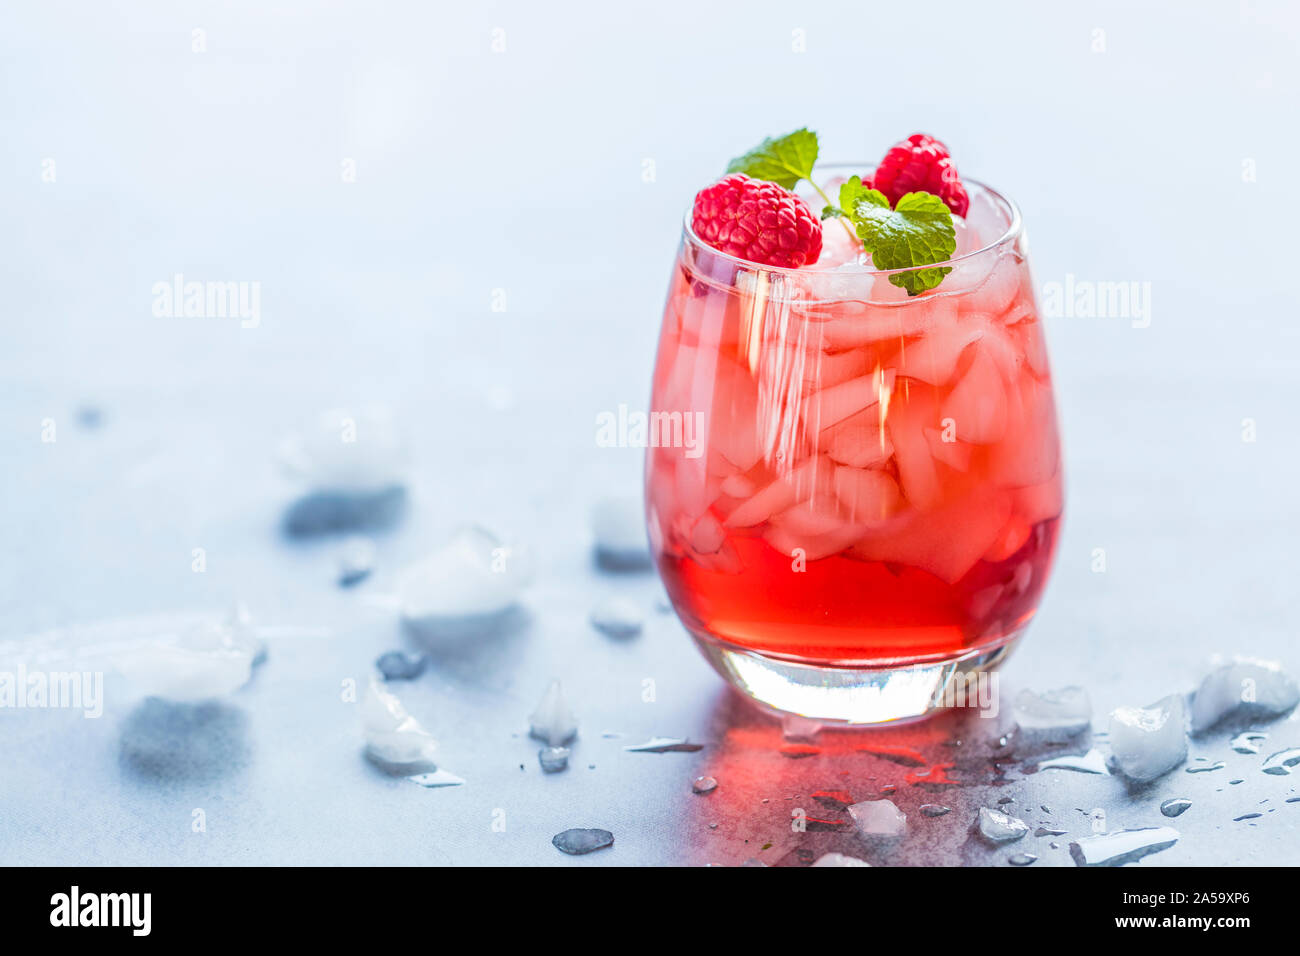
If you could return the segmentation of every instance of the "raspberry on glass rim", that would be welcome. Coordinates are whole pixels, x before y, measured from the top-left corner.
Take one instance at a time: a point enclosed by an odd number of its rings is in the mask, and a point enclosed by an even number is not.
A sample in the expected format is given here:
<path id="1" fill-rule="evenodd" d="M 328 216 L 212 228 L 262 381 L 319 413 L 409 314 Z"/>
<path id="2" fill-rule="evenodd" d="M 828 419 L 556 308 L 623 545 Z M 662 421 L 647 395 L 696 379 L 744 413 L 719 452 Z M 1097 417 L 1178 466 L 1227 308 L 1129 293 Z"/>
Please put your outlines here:
<path id="1" fill-rule="evenodd" d="M 788 268 L 795 268 L 816 262 L 822 250 L 822 225 L 804 201 L 793 193 L 774 183 L 755 180 L 743 174 L 732 174 L 699 192 L 695 198 L 692 216 L 692 227 L 698 236 L 715 248 L 728 254 L 757 263 Z"/>
<path id="2" fill-rule="evenodd" d="M 892 147 L 880 162 L 871 180 L 871 185 L 882 193 L 895 205 L 905 193 L 923 191 L 939 196 L 956 215 L 966 216 L 969 206 L 969 197 L 958 176 L 957 169 L 945 144 L 926 134 L 916 133 Z"/>

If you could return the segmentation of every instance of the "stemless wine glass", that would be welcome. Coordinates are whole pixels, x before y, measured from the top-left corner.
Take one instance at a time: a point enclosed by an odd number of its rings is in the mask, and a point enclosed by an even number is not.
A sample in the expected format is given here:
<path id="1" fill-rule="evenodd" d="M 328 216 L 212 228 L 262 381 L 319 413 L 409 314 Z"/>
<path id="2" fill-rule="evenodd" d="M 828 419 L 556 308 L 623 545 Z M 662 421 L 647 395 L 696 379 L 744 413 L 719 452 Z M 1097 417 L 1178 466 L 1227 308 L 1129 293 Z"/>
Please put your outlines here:
<path id="1" fill-rule="evenodd" d="M 856 263 L 838 221 L 824 223 L 826 251 L 817 266 L 786 270 L 745 261 L 709 247 L 686 224 L 671 280 L 656 361 L 646 473 L 646 508 L 652 550 L 675 610 L 710 663 L 736 688 L 771 709 L 831 722 L 873 724 L 916 718 L 940 706 L 956 676 L 992 669 L 1005 660 L 1036 611 L 1052 562 L 1064 498 L 1058 432 L 1047 354 L 1027 261 L 1027 247 L 1017 207 L 993 190 L 967 179 L 972 202 L 945 280 L 933 290 L 911 298 L 883 272 Z"/>

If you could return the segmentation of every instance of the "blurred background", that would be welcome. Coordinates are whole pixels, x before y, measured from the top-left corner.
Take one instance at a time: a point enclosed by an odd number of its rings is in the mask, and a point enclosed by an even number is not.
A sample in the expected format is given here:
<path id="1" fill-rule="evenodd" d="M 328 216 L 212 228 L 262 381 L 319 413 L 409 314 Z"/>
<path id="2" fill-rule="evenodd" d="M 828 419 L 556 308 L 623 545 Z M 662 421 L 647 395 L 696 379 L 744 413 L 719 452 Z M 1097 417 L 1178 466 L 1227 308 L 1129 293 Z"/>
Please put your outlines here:
<path id="1" fill-rule="evenodd" d="M 805 125 L 821 132 L 823 159 L 875 161 L 890 144 L 919 129 L 947 141 L 961 171 L 1013 196 L 1027 221 L 1036 282 L 1150 282 L 1149 323 L 1127 317 L 1047 319 L 1068 467 L 1066 525 L 1051 589 L 1006 679 L 1042 687 L 1084 682 L 1099 713 L 1193 686 L 1211 654 L 1252 653 L 1296 666 L 1295 485 L 1300 331 L 1289 265 L 1295 231 L 1299 15 L 1293 3 L 1264 1 L 1137 5 L 929 4 L 923 17 L 886 4 L 306 3 L 9 3 L 0 15 L 0 268 L 5 296 L 0 361 L 0 640 L 12 642 L 76 624 L 247 602 L 258 619 L 300 636 L 272 646 L 235 771 L 200 780 L 144 780 L 119 766 L 120 714 L 84 723 L 62 715 L 9 715 L 0 783 L 0 849 L 6 862 L 567 862 L 547 842 L 563 826 L 609 826 L 622 841 L 606 863 L 686 861 L 681 807 L 693 757 L 598 754 L 600 730 L 706 738 L 728 720 L 714 679 L 672 617 L 654 616 L 638 643 L 612 646 L 585 622 L 592 601 L 614 590 L 650 605 L 659 593 L 653 574 L 612 580 L 592 566 L 587 513 L 600 495 L 639 493 L 641 450 L 597 447 L 596 415 L 646 405 L 657 329 L 682 215 L 694 193 L 757 140 Z M 338 684 L 405 639 L 392 612 L 334 584 L 338 539 L 292 540 L 280 526 L 298 490 L 274 462 L 280 440 L 323 409 L 384 405 L 410 440 L 413 466 L 407 514 L 377 540 L 376 593 L 456 525 L 474 521 L 528 543 L 540 559 L 525 631 L 482 655 L 437 666 L 410 703 L 469 785 L 453 791 L 393 790 L 382 812 L 372 801 L 353 716 L 336 706 Z M 536 792 L 535 747 L 515 739 L 550 676 L 562 677 L 589 734 L 568 779 Z M 192 280 L 260 283 L 259 322 L 154 315 L 154 287 L 179 273 Z M 1166 862 L 1259 861 L 1277 839 L 1260 828 L 1224 845 L 1180 843 Z M 726 862 L 743 857 L 751 816 L 735 806 L 708 852 Z M 187 825 L 193 806 L 221 807 L 209 835 L 196 840 Z M 516 808 L 506 836 L 488 828 L 497 807 Z M 647 676 L 660 690 L 653 708 L 640 699 Z M 964 860 L 956 843 L 930 861 Z M 429 798 L 451 812 L 430 822 Z"/>

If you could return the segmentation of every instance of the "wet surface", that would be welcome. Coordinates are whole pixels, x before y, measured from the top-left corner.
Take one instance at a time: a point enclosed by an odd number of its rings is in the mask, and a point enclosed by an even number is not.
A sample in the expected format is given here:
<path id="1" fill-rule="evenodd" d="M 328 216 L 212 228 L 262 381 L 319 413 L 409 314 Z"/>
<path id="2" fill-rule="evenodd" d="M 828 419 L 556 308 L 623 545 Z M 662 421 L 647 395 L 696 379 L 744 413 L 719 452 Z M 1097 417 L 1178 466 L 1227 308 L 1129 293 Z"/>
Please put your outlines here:
<path id="1" fill-rule="evenodd" d="M 164 722 L 111 678 L 99 720 L 70 711 L 0 711 L 0 862 L 18 864 L 738 864 L 805 865 L 832 851 L 885 864 L 1007 864 L 1015 852 L 1038 856 L 1032 867 L 1074 866 L 1069 843 L 1119 829 L 1176 825 L 1180 840 L 1144 862 L 1211 866 L 1294 864 L 1300 849 L 1300 773 L 1262 773 L 1267 756 L 1300 747 L 1295 715 L 1194 738 L 1186 766 L 1136 788 L 1114 775 L 1041 766 L 1108 749 L 1100 734 L 1066 748 L 1020 753 L 1006 720 L 953 716 L 899 730 L 784 735 L 780 723 L 734 699 L 691 645 L 642 559 L 593 554 L 589 520 L 597 499 L 640 492 L 642 450 L 594 443 L 597 414 L 644 407 L 672 253 L 689 198 L 732 149 L 773 133 L 771 115 L 807 116 L 805 65 L 748 108 L 725 95 L 735 63 L 707 56 L 680 70 L 683 16 L 699 43 L 724 30 L 740 52 L 771 49 L 774 5 L 742 23 L 696 4 L 647 24 L 641 45 L 581 45 L 568 22 L 522 21 L 518 56 L 490 57 L 477 13 L 438 8 L 411 20 L 458 52 L 392 49 L 390 30 L 364 11 L 308 24 L 231 5 L 246 56 L 197 62 L 188 51 L 125 57 L 95 17 L 75 22 L 34 4 L 0 43 L 36 103 L 90 110 L 82 153 L 122 159 L 96 168 L 61 156 L 57 186 L 32 173 L 7 180 L 3 208 L 24 226 L 5 245 L 12 319 L 0 358 L 3 475 L 0 565 L 0 662 L 21 651 L 52 665 L 74 626 L 193 608 L 221 613 L 239 597 L 270 627 L 268 660 L 220 712 Z M 1299 672 L 1294 547 L 1300 341 L 1290 277 L 1258 270 L 1255 250 L 1291 246 L 1291 220 L 1262 214 L 1292 198 L 1285 170 L 1297 133 L 1277 120 L 1294 100 L 1294 77 L 1255 65 L 1290 62 L 1292 29 L 1228 11 L 1192 43 L 1228 68 L 1169 78 L 1162 57 L 1090 56 L 1076 26 L 1003 16 L 969 42 L 1017 50 L 1016 107 L 971 115 L 969 100 L 938 95 L 969 77 L 965 59 L 935 60 L 933 125 L 979 174 L 1020 201 L 1032 239 L 1035 280 L 1150 280 L 1155 307 L 1146 328 L 1126 317 L 1046 319 L 1065 450 L 1066 510 L 1054 571 L 1039 614 L 1004 672 L 1004 698 L 1079 684 L 1090 693 L 1097 730 L 1111 710 L 1194 689 L 1217 654 L 1250 653 Z M 397 573 L 468 520 L 533 545 L 539 572 L 519 611 L 485 631 L 408 630 L 392 605 Z M 284 434 L 324 408 L 384 401 L 413 440 L 410 493 L 334 507 L 283 478 L 271 460 Z M 399 686 L 403 702 L 438 741 L 437 760 L 466 783 L 426 789 L 367 762 L 347 681 L 363 688 L 380 654 L 430 655 L 426 671 Z M 1087 182 L 1116 209 L 1153 209 L 1149 184 L 1105 158 L 1117 148 L 1154 156 L 1175 127 L 1187 162 L 1164 168 L 1163 197 L 1199 195 L 1213 181 L 1230 216 L 1248 215 L 1252 242 L 1223 246 L 1209 269 L 1198 205 L 1167 201 L 1136 230 L 1081 217 L 1061 182 Z M 182 270 L 200 280 L 260 280 L 266 289 L 261 327 L 151 315 L 149 286 Z M 521 157 L 509 143 L 555 135 L 555 101 L 590 98 L 591 55 L 616 57 L 608 95 L 650 105 L 593 140 L 572 120 L 586 153 Z M 550 678 L 560 678 L 580 724 L 567 771 L 544 773 L 527 722 Z M 864 846 L 852 832 L 846 806 L 885 795 L 907 814 L 908 834 L 889 850 Z M 1016 150 L 1028 114 L 1046 141 L 1079 141 L 1073 80 L 1086 84 L 1105 125 L 1049 165 Z M 445 188 L 469 167 L 480 184 L 513 182 L 522 217 L 548 224 L 548 243 L 487 213 L 481 190 Z M 1134 7 L 1112 14 L 1112 33 L 1187 50 L 1186 23 Z M 1060 833 L 991 848 L 971 829 L 982 806 Z M 641 634 L 615 641 L 590 626 L 591 608 L 610 596 L 634 601 L 646 613 Z M 1240 143 L 1201 120 L 1210 111 L 1272 134 L 1258 150 L 1259 182 L 1237 180 Z M 340 589 L 338 558 L 350 524 L 368 528 L 378 553 L 370 576 Z M 283 74 L 284 39 L 340 51 L 339 31 L 365 39 L 353 69 L 321 57 Z M 853 72 L 858 41 L 828 20 L 813 35 L 825 65 Z M 907 129 L 824 128 L 839 155 L 874 152 Z M 617 834 L 613 847 L 571 858 L 550 845 L 555 833 L 597 825 Z M 600 243 L 563 182 L 612 204 Z M 48 129 L 9 123 L 14 155 L 46 156 Z M 365 151 L 357 184 L 337 182 L 340 115 L 345 140 Z M 444 132 L 487 116 L 502 120 L 449 157 Z M 682 147 L 682 105 L 704 95 L 708 128 Z M 248 91 L 249 58 L 294 100 Z M 696 752 L 625 752 L 658 736 L 701 745 Z M 1231 739 L 1250 730 L 1269 734 L 1259 753 L 1236 753 Z M 127 240 L 121 211 L 88 195 L 132 195 Z M 50 51 L 72 51 L 78 69 L 48 70 Z M 146 37 L 162 6 L 129 15 Z M 642 155 L 659 157 L 657 181 L 639 179 Z M 1173 821 L 1158 808 L 1175 797 L 1193 804 Z M 717 778 L 713 793 L 690 792 L 698 776 Z M 57 443 L 40 440 L 44 420 L 57 423 Z M 495 289 L 508 292 L 508 309 L 488 308 Z M 1135 111 L 1167 123 L 1126 124 Z M 270 158 L 246 162 L 253 140 Z"/>

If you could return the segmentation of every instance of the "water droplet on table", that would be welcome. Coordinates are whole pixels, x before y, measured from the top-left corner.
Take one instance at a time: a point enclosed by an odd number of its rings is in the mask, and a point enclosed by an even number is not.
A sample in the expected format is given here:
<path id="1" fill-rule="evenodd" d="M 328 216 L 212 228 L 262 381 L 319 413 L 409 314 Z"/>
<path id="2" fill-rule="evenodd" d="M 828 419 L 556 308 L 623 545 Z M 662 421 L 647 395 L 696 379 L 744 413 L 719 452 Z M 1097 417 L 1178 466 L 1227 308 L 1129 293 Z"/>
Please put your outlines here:
<path id="1" fill-rule="evenodd" d="M 610 831 L 597 828 L 572 828 L 564 831 L 554 836 L 551 841 L 556 848 L 569 855 L 583 855 L 610 846 L 614 843 L 614 836 Z"/>
<path id="2" fill-rule="evenodd" d="M 1252 754 L 1259 753 L 1261 745 L 1267 738 L 1268 734 L 1260 732 L 1244 732 L 1233 738 L 1230 745 L 1235 752 L 1243 754 Z"/>
<path id="3" fill-rule="evenodd" d="M 906 817 L 891 800 L 868 800 L 850 806 L 847 811 L 854 822 L 859 837 L 868 840 L 887 842 L 900 839 L 906 834 Z"/>
<path id="4" fill-rule="evenodd" d="M 819 722 L 797 715 L 786 715 L 782 721 L 782 734 L 785 741 L 809 743 L 814 741 L 823 727 Z"/>
<path id="5" fill-rule="evenodd" d="M 1192 804 L 1190 800 L 1186 798 L 1171 798 L 1161 803 L 1160 808 L 1161 813 L 1167 817 L 1173 818 L 1180 815 L 1190 808 Z"/>
<path id="6" fill-rule="evenodd" d="M 692 784 L 692 791 L 697 794 L 706 794 L 710 793 L 717 788 L 718 784 L 717 780 L 711 776 L 702 776 L 695 778 Z"/>
<path id="7" fill-rule="evenodd" d="M 380 656 L 376 661 L 376 666 L 382 675 L 385 681 L 400 680 L 411 680 L 420 676 L 426 668 L 429 660 L 427 656 L 423 655 L 412 658 L 399 651 L 390 651 Z"/>
<path id="8" fill-rule="evenodd" d="M 543 748 L 538 751 L 539 764 L 545 773 L 556 773 L 567 769 L 571 752 L 569 748 L 560 746 Z"/>

